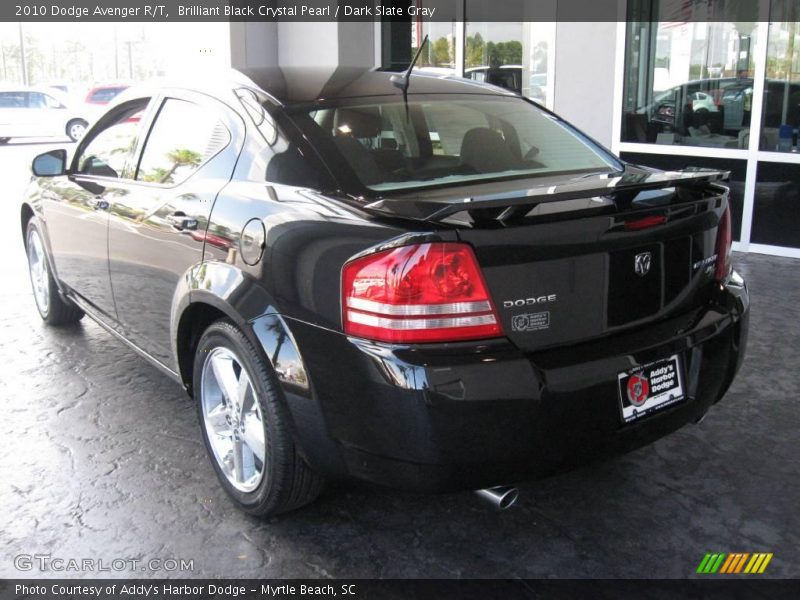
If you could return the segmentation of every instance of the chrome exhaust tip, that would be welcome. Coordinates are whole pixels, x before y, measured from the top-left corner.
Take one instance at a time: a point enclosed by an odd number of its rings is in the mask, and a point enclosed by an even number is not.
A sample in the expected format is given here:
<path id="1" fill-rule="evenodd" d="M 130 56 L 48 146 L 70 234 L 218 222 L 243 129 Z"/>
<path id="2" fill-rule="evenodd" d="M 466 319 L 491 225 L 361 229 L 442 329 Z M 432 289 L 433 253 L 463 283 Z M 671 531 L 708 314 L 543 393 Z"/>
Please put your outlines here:
<path id="1" fill-rule="evenodd" d="M 476 490 L 475 494 L 487 501 L 499 510 L 505 510 L 511 507 L 517 501 L 519 494 L 517 487 L 507 486 L 497 486 L 489 488 Z"/>

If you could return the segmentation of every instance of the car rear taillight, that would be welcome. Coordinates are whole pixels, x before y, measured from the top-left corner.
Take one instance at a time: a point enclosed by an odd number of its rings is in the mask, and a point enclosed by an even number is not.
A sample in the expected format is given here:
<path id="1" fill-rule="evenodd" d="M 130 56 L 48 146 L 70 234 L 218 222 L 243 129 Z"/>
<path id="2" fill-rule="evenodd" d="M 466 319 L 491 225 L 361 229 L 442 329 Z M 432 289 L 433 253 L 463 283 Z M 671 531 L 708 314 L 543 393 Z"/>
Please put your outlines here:
<path id="1" fill-rule="evenodd" d="M 731 266 L 732 231 L 731 220 L 730 207 L 728 204 L 720 220 L 718 227 L 716 250 L 717 256 L 715 272 L 715 276 L 716 280 L 721 282 L 728 276 Z"/>
<path id="2" fill-rule="evenodd" d="M 384 342 L 407 343 L 456 341 L 502 336 L 502 330 L 484 280 L 471 247 L 460 243 L 426 243 L 395 248 L 356 259 L 344 265 L 342 279 L 342 306 L 344 331 L 348 335 Z"/>

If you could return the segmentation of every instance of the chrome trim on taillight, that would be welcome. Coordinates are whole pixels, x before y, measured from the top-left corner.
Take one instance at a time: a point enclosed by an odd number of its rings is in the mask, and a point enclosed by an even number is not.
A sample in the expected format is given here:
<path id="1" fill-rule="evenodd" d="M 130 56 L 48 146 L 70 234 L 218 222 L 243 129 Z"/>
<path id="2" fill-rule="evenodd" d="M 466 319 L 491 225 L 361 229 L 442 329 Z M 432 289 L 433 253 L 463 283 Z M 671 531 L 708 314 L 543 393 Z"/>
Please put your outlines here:
<path id="1" fill-rule="evenodd" d="M 496 319 L 493 314 L 468 316 L 469 317 L 437 318 L 403 319 L 388 318 L 347 310 L 347 318 L 351 322 L 373 327 L 395 330 L 434 329 L 483 326 L 496 324 Z"/>
<path id="2" fill-rule="evenodd" d="M 399 316 L 417 316 L 462 314 L 477 313 L 491 311 L 492 307 L 489 301 L 447 303 L 422 305 L 416 304 L 394 305 L 357 298 L 348 297 L 346 301 L 348 308 L 384 315 Z"/>

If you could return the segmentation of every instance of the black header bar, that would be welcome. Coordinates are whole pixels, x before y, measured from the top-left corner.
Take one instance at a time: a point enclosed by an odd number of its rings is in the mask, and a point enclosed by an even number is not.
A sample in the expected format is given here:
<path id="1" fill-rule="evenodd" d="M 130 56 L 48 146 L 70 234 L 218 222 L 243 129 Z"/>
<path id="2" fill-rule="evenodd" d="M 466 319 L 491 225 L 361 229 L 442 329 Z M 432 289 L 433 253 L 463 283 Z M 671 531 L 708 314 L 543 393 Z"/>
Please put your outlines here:
<path id="1" fill-rule="evenodd" d="M 74 579 L 0 580 L 0 600 L 282 600 L 286 599 L 347 600 L 421 600 L 432 598 L 439 600 L 506 600 L 550 598 L 641 598 L 686 599 L 701 598 L 705 600 L 746 598 L 795 599 L 800 597 L 800 580 L 772 580 L 754 577 L 724 578 L 710 577 L 690 580 L 463 580 L 390 580 L 336 579 L 332 580 L 238 579 L 127 579 Z"/>
<path id="2" fill-rule="evenodd" d="M 68 22 L 81 21 L 104 22 L 189 22 L 234 21 L 270 22 L 283 21 L 343 21 L 367 23 L 396 20 L 497 22 L 544 21 L 616 22 L 625 20 L 623 5 L 615 0 L 149 0 L 143 3 L 138 0 L 3 0 L 0 4 L 0 20 L 30 22 L 44 21 Z M 663 21 L 728 21 L 749 22 L 758 20 L 758 0 L 659 0 L 656 4 Z"/>

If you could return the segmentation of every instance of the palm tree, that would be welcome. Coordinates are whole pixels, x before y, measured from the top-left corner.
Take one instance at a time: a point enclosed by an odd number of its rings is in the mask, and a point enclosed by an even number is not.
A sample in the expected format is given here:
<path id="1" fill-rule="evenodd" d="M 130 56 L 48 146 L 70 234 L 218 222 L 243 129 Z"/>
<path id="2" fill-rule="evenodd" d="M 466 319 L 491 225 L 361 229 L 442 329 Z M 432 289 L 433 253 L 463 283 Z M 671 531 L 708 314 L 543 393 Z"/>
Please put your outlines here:
<path id="1" fill-rule="evenodd" d="M 168 169 L 160 168 L 154 168 L 151 174 L 145 177 L 150 181 L 155 181 L 159 183 L 172 183 L 172 177 L 179 167 L 187 166 L 192 167 L 198 166 L 202 161 L 202 155 L 194 151 L 187 149 L 176 149 L 166 154 L 166 156 L 171 165 Z"/>

